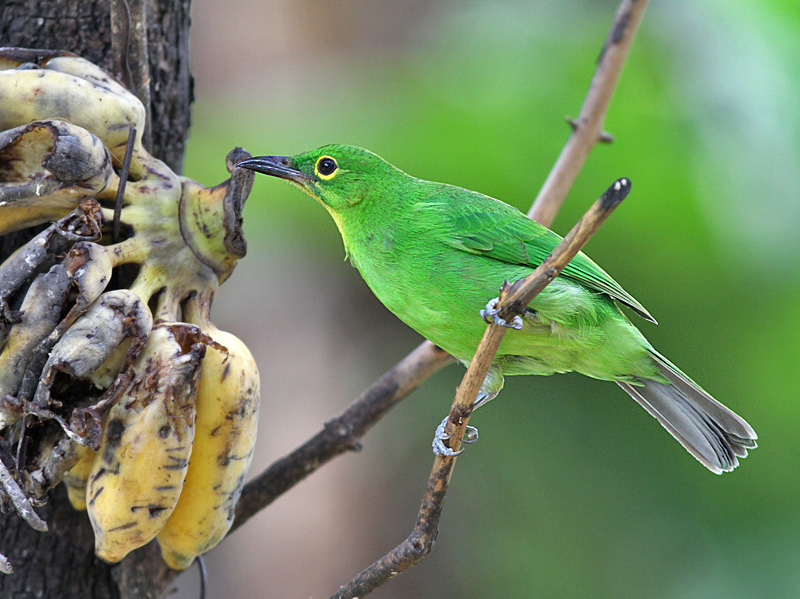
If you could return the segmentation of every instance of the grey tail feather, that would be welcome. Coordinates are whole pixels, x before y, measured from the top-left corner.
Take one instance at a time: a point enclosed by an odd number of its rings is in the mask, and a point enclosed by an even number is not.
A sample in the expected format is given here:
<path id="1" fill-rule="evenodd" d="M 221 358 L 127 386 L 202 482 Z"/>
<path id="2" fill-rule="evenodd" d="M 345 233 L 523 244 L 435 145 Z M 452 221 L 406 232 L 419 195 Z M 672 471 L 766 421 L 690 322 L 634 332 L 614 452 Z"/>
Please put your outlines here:
<path id="1" fill-rule="evenodd" d="M 738 458 L 747 457 L 747 450 L 756 447 L 757 435 L 746 421 L 716 400 L 654 350 L 653 356 L 663 376 L 667 379 L 668 383 L 645 379 L 637 379 L 637 384 L 618 382 L 621 387 L 664 426 L 689 452 L 711 471 L 718 474 L 733 470 L 738 464 Z"/>

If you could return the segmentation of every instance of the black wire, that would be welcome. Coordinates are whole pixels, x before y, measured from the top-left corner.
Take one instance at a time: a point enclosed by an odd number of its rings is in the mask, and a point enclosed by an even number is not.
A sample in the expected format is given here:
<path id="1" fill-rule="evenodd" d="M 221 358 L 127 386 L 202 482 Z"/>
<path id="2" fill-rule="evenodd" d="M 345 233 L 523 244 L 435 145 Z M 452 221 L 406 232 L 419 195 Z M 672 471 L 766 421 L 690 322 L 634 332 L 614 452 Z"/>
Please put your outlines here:
<path id="1" fill-rule="evenodd" d="M 136 132 L 136 127 L 131 127 L 129 133 L 127 144 L 122 166 L 119 177 L 120 181 L 115 202 L 114 215 L 112 229 L 112 242 L 116 244 L 119 240 L 120 222 L 121 212 L 127 180 L 128 178 L 133 148 Z"/>
<path id="2" fill-rule="evenodd" d="M 207 571 L 202 554 L 197 557 L 197 562 L 200 573 L 200 588 L 199 599 L 205 599 L 206 594 Z"/>

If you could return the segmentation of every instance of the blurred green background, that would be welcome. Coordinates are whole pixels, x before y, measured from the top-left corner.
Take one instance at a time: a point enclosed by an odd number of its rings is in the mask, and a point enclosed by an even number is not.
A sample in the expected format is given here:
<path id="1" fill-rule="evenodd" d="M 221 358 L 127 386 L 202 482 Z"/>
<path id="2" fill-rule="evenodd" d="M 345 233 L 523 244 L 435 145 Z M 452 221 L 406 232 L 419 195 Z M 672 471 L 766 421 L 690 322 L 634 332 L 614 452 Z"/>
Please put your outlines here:
<path id="1" fill-rule="evenodd" d="M 587 252 L 654 313 L 661 326 L 636 321 L 655 346 L 754 426 L 761 445 L 733 474 L 710 475 L 618 387 L 575 375 L 509 378 L 501 397 L 475 415 L 482 437 L 458 462 L 434 551 L 423 563 L 372 594 L 375 598 L 554 597 L 693 599 L 800 597 L 800 488 L 798 434 L 800 373 L 800 4 L 795 0 L 669 0 L 649 5 L 605 122 L 616 141 L 593 151 L 553 228 L 563 234 L 614 179 L 625 175 L 633 181 L 633 193 L 586 248 Z M 194 0 L 192 46 L 197 95 L 184 173 L 209 185 L 225 179 L 224 155 L 237 144 L 257 154 L 293 154 L 332 142 L 366 146 L 413 175 L 476 189 L 527 210 L 569 134 L 563 117 L 577 116 L 617 3 L 613 1 L 312 1 Z M 216 324 L 243 337 L 254 351 L 261 369 L 263 405 L 254 473 L 300 444 L 421 340 L 381 306 L 346 262 L 335 225 L 316 203 L 279 181 L 259 176 L 244 214 L 250 253 L 220 292 L 214 310 Z M 429 439 L 447 410 L 464 369 L 453 365 L 428 381 L 365 436 L 363 452 L 340 457 L 281 498 L 209 555 L 210 597 L 325 597 L 404 538 L 412 527 L 432 461 Z M 196 571 L 179 578 L 182 596 L 196 596 Z"/>

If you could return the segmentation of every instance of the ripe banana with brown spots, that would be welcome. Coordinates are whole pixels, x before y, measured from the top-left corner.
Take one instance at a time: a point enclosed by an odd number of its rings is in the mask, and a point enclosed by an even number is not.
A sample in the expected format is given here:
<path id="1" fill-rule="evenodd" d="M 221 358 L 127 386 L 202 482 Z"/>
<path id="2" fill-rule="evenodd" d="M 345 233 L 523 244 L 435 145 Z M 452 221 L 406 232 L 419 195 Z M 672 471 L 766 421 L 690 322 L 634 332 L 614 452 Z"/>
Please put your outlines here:
<path id="1" fill-rule="evenodd" d="M 40 119 L 67 119 L 76 126 L 89 130 L 99 138 L 117 160 L 122 161 L 130 127 L 137 128 L 136 146 L 140 148 L 146 113 L 143 105 L 139 99 L 97 66 L 79 56 L 60 56 L 43 61 L 42 65 L 25 63 L 16 68 L 0 70 L 0 88 L 3 92 L 0 96 L 0 130 L 10 129 Z"/>
<path id="2" fill-rule="evenodd" d="M 233 523 L 235 509 L 253 453 L 256 436 L 259 402 L 259 377 L 256 363 L 244 343 L 232 334 L 216 329 L 208 322 L 203 329 L 214 341 L 223 346 L 225 351 L 209 346 L 201 368 L 201 377 L 197 395 L 197 419 L 194 446 L 184 486 L 177 505 L 157 537 L 164 561 L 173 569 L 182 570 L 190 566 L 197 555 L 205 553 L 221 541 Z"/>
<path id="3" fill-rule="evenodd" d="M 118 562 L 130 552 L 152 540 L 162 528 L 178 502 L 191 455 L 195 426 L 195 400 L 200 367 L 205 350 L 198 327 L 183 323 L 160 323 L 152 329 L 147 344 L 134 365 L 136 374 L 127 391 L 108 413 L 101 445 L 90 472 L 87 490 L 87 509 L 95 534 L 95 550 L 97 555 L 108 562 Z"/>

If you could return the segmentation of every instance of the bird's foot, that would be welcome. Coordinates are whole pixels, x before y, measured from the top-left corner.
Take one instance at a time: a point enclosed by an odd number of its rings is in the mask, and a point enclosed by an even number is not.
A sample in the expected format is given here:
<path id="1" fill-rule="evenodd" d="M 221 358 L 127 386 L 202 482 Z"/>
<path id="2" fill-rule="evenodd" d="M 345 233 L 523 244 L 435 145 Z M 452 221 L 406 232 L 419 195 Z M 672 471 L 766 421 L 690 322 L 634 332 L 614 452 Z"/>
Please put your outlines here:
<path id="1" fill-rule="evenodd" d="M 436 429 L 432 445 L 433 451 L 436 455 L 441 455 L 450 457 L 460 455 L 464 450 L 454 451 L 445 445 L 444 441 L 452 437 L 445 433 L 445 430 L 449 417 L 446 417 Z M 477 428 L 469 425 L 467 425 L 462 443 L 469 444 L 476 442 L 479 436 Z"/>
<path id="2" fill-rule="evenodd" d="M 481 317 L 488 323 L 493 323 L 497 325 L 517 330 L 521 330 L 523 327 L 523 321 L 520 315 L 515 316 L 511 322 L 509 323 L 499 316 L 500 311 L 497 307 L 499 302 L 499 298 L 495 297 L 486 304 L 485 308 L 480 311 Z"/>

